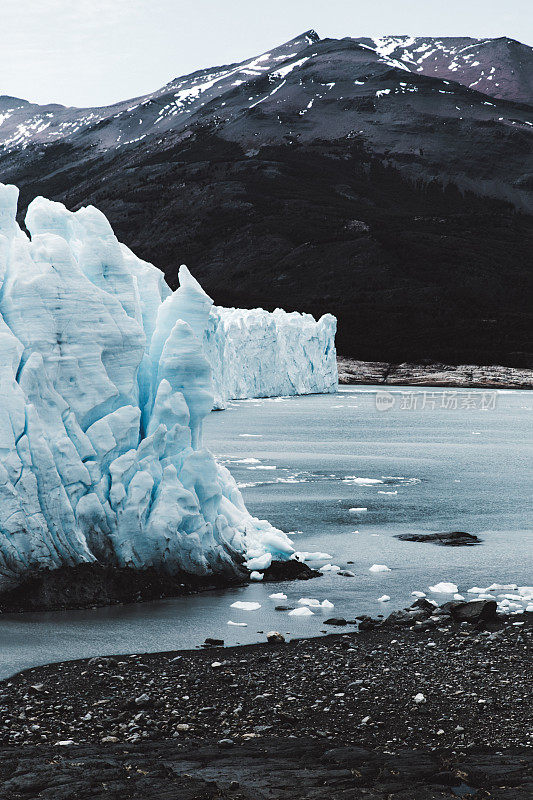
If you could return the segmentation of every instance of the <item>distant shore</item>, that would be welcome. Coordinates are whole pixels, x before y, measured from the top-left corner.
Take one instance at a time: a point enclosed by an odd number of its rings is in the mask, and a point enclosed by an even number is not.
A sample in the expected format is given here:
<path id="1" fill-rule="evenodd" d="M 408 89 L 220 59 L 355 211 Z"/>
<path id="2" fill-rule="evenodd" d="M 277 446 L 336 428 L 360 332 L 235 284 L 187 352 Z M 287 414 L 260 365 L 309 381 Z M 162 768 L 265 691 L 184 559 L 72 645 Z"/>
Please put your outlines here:
<path id="1" fill-rule="evenodd" d="M 339 381 L 340 385 L 365 384 L 395 386 L 418 386 L 460 388 L 466 389 L 475 388 L 498 389 L 533 389 L 533 370 L 524 368 L 516 368 L 497 365 L 480 366 L 476 365 L 450 365 L 437 363 L 428 365 L 409 363 L 394 364 L 386 362 L 367 362 L 338 356 Z"/>
<path id="2" fill-rule="evenodd" d="M 246 800 L 261 797 L 353 800 L 451 800 L 457 796 L 526 800 L 531 784 L 532 755 L 527 697 L 532 633 L 530 613 L 489 626 L 439 624 L 430 626 L 378 625 L 357 633 L 237 647 L 98 658 L 35 668 L 0 683 L 0 795 L 6 800 L 25 798 L 123 798 L 203 800 L 219 799 Z"/>

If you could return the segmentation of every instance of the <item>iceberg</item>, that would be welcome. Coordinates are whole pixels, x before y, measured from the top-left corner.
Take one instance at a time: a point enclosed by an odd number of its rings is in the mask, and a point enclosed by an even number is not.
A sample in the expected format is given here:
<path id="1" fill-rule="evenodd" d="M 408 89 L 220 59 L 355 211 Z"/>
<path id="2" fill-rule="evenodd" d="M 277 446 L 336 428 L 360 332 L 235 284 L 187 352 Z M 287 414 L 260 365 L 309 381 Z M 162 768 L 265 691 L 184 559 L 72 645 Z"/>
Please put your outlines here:
<path id="1" fill-rule="evenodd" d="M 287 560 L 295 550 L 286 534 L 249 514 L 234 479 L 202 444 L 202 420 L 213 409 L 214 397 L 209 347 L 216 341 L 220 351 L 217 357 L 229 358 L 230 343 L 212 335 L 223 316 L 185 266 L 179 270 L 180 288 L 171 293 L 160 270 L 140 259 L 117 240 L 106 217 L 93 206 L 70 212 L 61 204 L 38 197 L 30 204 L 24 221 L 30 237 L 16 223 L 18 188 L 0 183 L 0 592 L 12 587 L 37 570 L 95 562 L 108 566 L 160 569 L 172 574 L 182 572 L 198 575 L 239 573 L 243 564 L 266 567 L 273 558 Z M 217 379 L 228 386 L 236 377 L 235 367 L 218 368 Z"/>

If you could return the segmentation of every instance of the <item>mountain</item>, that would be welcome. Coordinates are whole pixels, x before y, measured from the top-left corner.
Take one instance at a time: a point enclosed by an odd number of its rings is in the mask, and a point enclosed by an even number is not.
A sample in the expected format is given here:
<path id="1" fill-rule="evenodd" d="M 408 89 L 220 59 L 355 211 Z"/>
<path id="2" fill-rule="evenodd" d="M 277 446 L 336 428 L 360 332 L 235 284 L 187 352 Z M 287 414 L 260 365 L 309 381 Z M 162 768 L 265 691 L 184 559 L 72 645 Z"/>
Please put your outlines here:
<path id="1" fill-rule="evenodd" d="M 447 37 L 443 38 L 398 36 L 400 37 L 360 38 L 355 41 L 374 50 L 381 55 L 397 61 L 399 66 L 406 68 L 410 71 L 453 81 L 499 99 L 531 103 L 533 92 L 533 49 L 515 40 L 504 37 L 480 40 L 467 37 Z"/>
<path id="2" fill-rule="evenodd" d="M 174 80 L 154 93 L 105 108 L 83 109 L 33 105 L 13 98 L 0 97 L 0 176 L 21 187 L 21 221 L 25 207 L 38 193 L 62 201 L 72 210 L 92 202 L 106 213 L 119 237 L 144 258 L 163 269 L 171 286 L 176 288 L 178 264 L 186 261 L 207 291 L 227 306 L 298 309 L 319 315 L 329 311 L 337 316 L 339 352 L 363 360 L 528 365 L 533 351 L 531 308 L 531 248 L 533 99 L 530 90 L 532 49 L 511 40 L 423 39 L 390 36 L 385 39 L 322 39 L 312 30 L 270 51 L 240 63 L 202 70 Z"/>

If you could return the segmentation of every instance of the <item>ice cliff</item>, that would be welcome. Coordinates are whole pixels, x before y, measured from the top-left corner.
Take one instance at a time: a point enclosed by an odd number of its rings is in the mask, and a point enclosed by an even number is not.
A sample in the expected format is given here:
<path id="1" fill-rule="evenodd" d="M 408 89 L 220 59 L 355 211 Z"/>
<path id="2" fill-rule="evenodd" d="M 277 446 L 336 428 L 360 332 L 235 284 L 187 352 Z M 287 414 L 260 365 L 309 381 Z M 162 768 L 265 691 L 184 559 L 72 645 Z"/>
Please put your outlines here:
<path id="1" fill-rule="evenodd" d="M 273 557 L 287 559 L 294 550 L 286 534 L 249 515 L 233 478 L 202 445 L 202 421 L 213 405 L 212 369 L 205 352 L 214 360 L 218 395 L 226 397 L 247 392 L 235 366 L 226 364 L 247 342 L 250 329 L 262 332 L 241 362 L 244 369 L 279 369 L 279 386 L 288 393 L 305 384 L 317 391 L 320 382 L 290 371 L 285 360 L 261 362 L 260 348 L 277 335 L 281 312 L 270 319 L 266 312 L 255 321 L 245 313 L 213 309 L 211 301 L 185 267 L 180 269 L 180 288 L 171 294 L 159 269 L 141 260 L 117 240 L 105 216 L 92 206 L 71 213 L 61 204 L 37 198 L 29 206 L 25 222 L 31 239 L 16 224 L 17 187 L 0 184 L 0 590 L 9 588 L 36 569 L 96 561 L 117 566 L 147 567 L 198 574 L 232 571 L 244 561 L 250 569 L 265 569 Z M 309 356 L 325 344 L 314 337 L 310 320 L 296 347 Z M 283 346 L 289 352 L 295 315 L 285 315 Z M 274 390 L 268 375 L 254 377 L 254 390 L 266 394 Z M 331 331 L 331 320 L 317 324 Z"/>
<path id="2" fill-rule="evenodd" d="M 335 392 L 338 386 L 338 376 L 335 345 L 336 318 L 327 313 L 317 322 L 310 314 L 290 313 L 277 309 L 272 313 L 259 309 L 248 310 L 212 307 L 204 339 L 204 350 L 212 366 L 216 407 L 223 407 L 227 399 Z"/>

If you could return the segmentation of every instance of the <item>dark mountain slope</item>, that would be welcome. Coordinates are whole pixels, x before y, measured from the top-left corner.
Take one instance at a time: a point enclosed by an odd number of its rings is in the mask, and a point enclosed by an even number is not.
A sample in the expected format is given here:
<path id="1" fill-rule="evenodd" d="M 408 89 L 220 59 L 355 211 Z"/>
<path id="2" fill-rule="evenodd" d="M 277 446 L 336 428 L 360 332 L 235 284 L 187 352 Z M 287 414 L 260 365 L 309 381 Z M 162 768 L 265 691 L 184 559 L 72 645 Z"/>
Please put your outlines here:
<path id="1" fill-rule="evenodd" d="M 178 264 L 185 261 L 218 302 L 233 305 L 295 308 L 321 314 L 328 309 L 339 316 L 339 350 L 362 359 L 390 361 L 417 360 L 528 365 L 533 350 L 530 302 L 531 290 L 531 139 L 533 108 L 521 102 L 496 99 L 454 82 L 404 70 L 396 61 L 354 40 L 321 40 L 311 31 L 261 57 L 178 79 L 152 95 L 99 111 L 99 120 L 64 136 L 56 120 L 52 141 L 40 139 L 53 124 L 20 146 L 7 144 L 0 160 L 1 179 L 22 186 L 22 206 L 38 193 L 64 201 L 71 208 L 91 201 L 108 215 L 120 239 L 165 270 L 170 283 L 175 284 Z"/>

